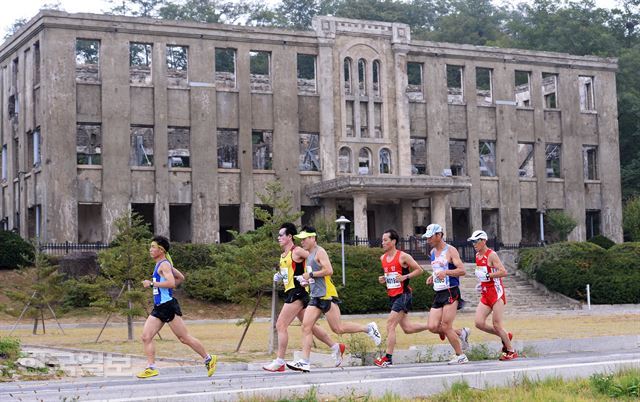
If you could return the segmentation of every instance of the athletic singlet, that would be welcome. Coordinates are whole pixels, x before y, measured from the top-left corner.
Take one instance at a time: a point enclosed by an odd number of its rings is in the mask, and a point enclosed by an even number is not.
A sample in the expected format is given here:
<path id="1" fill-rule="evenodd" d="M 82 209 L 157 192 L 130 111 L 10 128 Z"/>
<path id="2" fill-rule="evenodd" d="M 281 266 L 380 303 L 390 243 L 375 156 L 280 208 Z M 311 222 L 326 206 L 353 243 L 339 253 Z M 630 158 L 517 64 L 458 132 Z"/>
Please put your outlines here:
<path id="1" fill-rule="evenodd" d="M 392 260 L 388 262 L 386 257 L 386 253 L 380 257 L 386 283 L 387 291 L 389 297 L 393 297 L 406 292 L 409 293 L 412 291 L 409 285 L 409 280 L 408 278 L 401 282 L 396 278 L 400 275 L 407 275 L 409 271 L 408 267 L 403 267 L 400 262 L 402 251 L 397 250 Z"/>
<path id="2" fill-rule="evenodd" d="M 497 272 L 497 269 L 488 265 L 488 259 L 493 250 L 489 249 L 482 257 L 476 252 L 476 266 L 475 273 L 476 277 L 481 283 L 483 287 L 494 287 L 501 292 L 503 288 L 502 278 L 495 278 L 487 279 L 487 274 L 490 273 Z"/>
<path id="3" fill-rule="evenodd" d="M 285 289 L 285 293 L 286 292 L 294 288 L 303 288 L 295 277 L 304 274 L 304 261 L 300 262 L 295 262 L 292 257 L 293 250 L 295 249 L 295 245 L 292 249 L 287 252 L 285 256 L 281 255 L 279 267 Z"/>
<path id="4" fill-rule="evenodd" d="M 431 264 L 433 271 L 433 287 L 435 291 L 445 290 L 451 288 L 459 286 L 459 278 L 447 276 L 443 279 L 438 279 L 436 275 L 439 272 L 445 270 L 452 270 L 456 268 L 453 263 L 448 262 L 447 254 L 449 246 L 447 243 L 444 248 L 437 257 L 435 249 L 431 250 Z"/>
<path id="5" fill-rule="evenodd" d="M 164 282 L 168 280 L 161 276 L 158 270 L 161 264 L 166 261 L 171 267 L 171 263 L 166 259 L 156 263 L 153 274 L 153 281 L 154 285 L 153 290 L 153 297 L 155 305 L 159 305 L 169 301 L 173 299 L 172 295 L 174 290 L 170 288 L 161 288 L 155 287 L 155 282 Z"/>
<path id="6" fill-rule="evenodd" d="M 333 284 L 330 276 L 325 276 L 323 277 L 318 277 L 310 278 L 309 282 L 311 291 L 309 296 L 328 300 L 338 296 L 337 290 Z M 317 272 L 322 269 L 315 259 L 319 246 L 317 246 L 309 255 L 306 260 L 306 268 L 307 272 Z"/>

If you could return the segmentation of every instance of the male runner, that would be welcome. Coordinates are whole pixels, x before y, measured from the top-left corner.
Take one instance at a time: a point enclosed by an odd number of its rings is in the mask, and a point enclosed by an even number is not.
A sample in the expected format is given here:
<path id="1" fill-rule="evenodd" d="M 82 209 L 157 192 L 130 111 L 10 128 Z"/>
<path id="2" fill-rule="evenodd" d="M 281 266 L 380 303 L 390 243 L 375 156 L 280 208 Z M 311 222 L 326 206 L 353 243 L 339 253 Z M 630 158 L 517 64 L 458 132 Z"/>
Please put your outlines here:
<path id="1" fill-rule="evenodd" d="M 466 275 L 464 265 L 456 248 L 444 242 L 444 235 L 442 227 L 434 223 L 429 225 L 423 236 L 432 248 L 431 253 L 431 265 L 434 273 L 427 280 L 427 284 L 432 284 L 436 293 L 428 318 L 429 330 L 434 333 L 444 334 L 454 349 L 456 355 L 447 364 L 463 364 L 468 362 L 468 358 L 463 352 L 463 347 L 468 345 L 469 328 L 456 331 L 452 326 L 458 309 L 461 309 L 464 304 L 459 288 L 459 277 Z"/>
<path id="2" fill-rule="evenodd" d="M 309 301 L 309 295 L 306 288 L 302 286 L 296 277 L 304 274 L 304 266 L 305 260 L 309 253 L 301 247 L 296 247 L 292 237 L 298 233 L 294 224 L 288 222 L 281 225 L 278 234 L 278 242 L 282 250 L 278 272 L 274 276 L 274 282 L 282 281 L 285 288 L 285 302 L 279 315 L 276 325 L 278 336 L 278 345 L 277 358 L 267 365 L 263 366 L 264 371 L 281 372 L 285 371 L 285 356 L 288 343 L 288 327 L 296 317 L 302 322 L 305 310 Z M 333 355 L 337 368 L 342 362 L 345 345 L 341 343 L 335 343 L 324 329 L 315 324 L 312 329 L 313 335 L 332 348 Z"/>
<path id="3" fill-rule="evenodd" d="M 315 228 L 306 225 L 301 232 L 294 237 L 301 240 L 303 248 L 309 252 L 306 262 L 306 271 L 299 279 L 309 282 L 311 299 L 304 315 L 302 327 L 303 338 L 302 343 L 302 358 L 295 362 L 287 363 L 287 367 L 293 370 L 310 372 L 310 355 L 312 343 L 312 330 L 320 316 L 324 313 L 331 330 L 337 334 L 364 332 L 378 345 L 382 340 L 376 323 L 372 322 L 365 326 L 359 324 L 347 322 L 341 322 L 338 295 L 337 291 L 331 280 L 333 269 L 326 250 L 317 244 Z"/>
<path id="4" fill-rule="evenodd" d="M 137 378 L 147 378 L 157 376 L 159 372 L 155 366 L 155 347 L 153 339 L 166 322 L 179 340 L 190 347 L 202 357 L 209 377 L 213 375 L 216 369 L 217 356 L 207 354 L 203 345 L 199 340 L 188 333 L 186 326 L 181 317 L 182 313 L 178 302 L 173 296 L 173 290 L 185 277 L 172 266 L 168 252 L 170 245 L 168 239 L 162 236 L 154 237 L 149 250 L 150 255 L 156 263 L 151 281 L 146 279 L 141 282 L 145 288 L 153 287 L 154 308 L 144 324 L 142 339 L 148 362 L 147 367 L 141 372 L 137 374 Z"/>
<path id="5" fill-rule="evenodd" d="M 382 235 L 382 247 L 385 253 L 380 257 L 384 275 L 378 277 L 379 283 L 386 284 L 391 309 L 387 321 L 387 346 L 385 355 L 374 360 L 374 364 L 379 367 L 388 367 L 392 365 L 392 357 L 396 342 L 396 328 L 398 324 L 406 334 L 410 334 L 428 330 L 427 323 L 420 324 L 411 322 L 407 316 L 412 306 L 412 290 L 409 285 L 410 279 L 421 275 L 423 271 L 420 265 L 408 254 L 396 249 L 399 237 L 397 232 L 393 229 L 388 229 Z"/>
<path id="6" fill-rule="evenodd" d="M 503 361 L 508 360 L 512 360 L 518 357 L 517 353 L 513 348 L 511 343 L 512 333 L 504 330 L 502 319 L 506 303 L 506 298 L 502 278 L 507 276 L 507 272 L 498 255 L 492 249 L 488 248 L 487 243 L 488 236 L 483 230 L 476 230 L 468 240 L 472 242 L 476 253 L 476 264 L 475 275 L 479 282 L 481 291 L 481 298 L 476 310 L 475 319 L 475 326 L 482 331 L 498 336 L 501 340 L 503 345 L 502 354 L 499 359 Z M 492 312 L 492 325 L 486 324 L 486 319 Z"/>

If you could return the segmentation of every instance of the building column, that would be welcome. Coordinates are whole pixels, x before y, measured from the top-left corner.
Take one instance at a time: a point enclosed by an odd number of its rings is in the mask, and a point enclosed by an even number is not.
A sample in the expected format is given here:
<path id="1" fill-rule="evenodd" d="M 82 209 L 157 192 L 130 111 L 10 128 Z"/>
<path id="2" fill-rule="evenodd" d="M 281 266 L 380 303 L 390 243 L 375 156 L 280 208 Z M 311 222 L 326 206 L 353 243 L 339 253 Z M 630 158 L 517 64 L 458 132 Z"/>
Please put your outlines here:
<path id="1" fill-rule="evenodd" d="M 246 232 L 254 229 L 254 204 L 255 196 L 253 176 L 252 151 L 252 108 L 250 82 L 250 45 L 245 46 L 239 46 L 237 50 L 237 71 L 239 95 L 238 108 L 243 115 L 249 118 L 240 118 L 239 123 L 238 156 L 238 166 L 240 170 L 240 217 L 239 226 L 240 232 Z"/>
<path id="2" fill-rule="evenodd" d="M 368 233 L 367 226 L 368 228 L 367 215 L 367 195 L 363 193 L 353 193 L 354 229 L 354 233 L 357 238 L 368 238 Z"/>
<path id="3" fill-rule="evenodd" d="M 436 223 L 442 226 L 444 231 L 445 237 L 453 235 L 449 233 L 449 228 L 447 224 L 447 210 L 446 195 L 442 193 L 436 193 L 431 196 L 431 223 Z"/>
<path id="4" fill-rule="evenodd" d="M 398 168 L 395 174 L 402 176 L 411 176 L 411 156 L 410 133 L 409 101 L 405 93 L 408 81 L 407 74 L 407 55 L 408 51 L 409 31 L 398 25 L 394 27 L 394 34 L 392 47 L 394 62 L 394 76 L 396 117 L 397 145 L 398 153 L 397 164 Z"/>
<path id="5" fill-rule="evenodd" d="M 155 234 L 170 238 L 169 177 L 167 162 L 168 148 L 167 136 L 168 128 L 167 74 L 166 63 L 163 61 L 166 60 L 166 43 L 162 42 L 155 42 L 153 45 L 153 52 L 154 60 L 159 60 L 164 62 L 152 63 L 154 87 L 154 154 L 156 157 L 154 162 L 155 174 L 155 205 L 154 209 L 155 227 Z"/>
<path id="6" fill-rule="evenodd" d="M 322 200 L 322 211 L 324 219 L 332 222 L 336 220 L 337 213 L 336 204 L 336 200 L 333 198 L 326 198 Z"/>
<path id="7" fill-rule="evenodd" d="M 400 204 L 401 214 L 401 221 L 400 236 L 405 237 L 412 236 L 414 233 L 413 204 L 412 200 L 402 199 Z"/>

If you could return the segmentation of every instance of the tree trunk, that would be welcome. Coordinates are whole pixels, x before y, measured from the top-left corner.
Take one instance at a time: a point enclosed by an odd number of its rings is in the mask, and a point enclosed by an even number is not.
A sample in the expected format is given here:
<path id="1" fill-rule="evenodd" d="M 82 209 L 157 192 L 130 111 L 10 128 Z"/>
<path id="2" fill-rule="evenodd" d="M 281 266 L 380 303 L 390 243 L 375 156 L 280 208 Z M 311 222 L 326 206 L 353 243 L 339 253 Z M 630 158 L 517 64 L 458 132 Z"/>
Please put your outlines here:
<path id="1" fill-rule="evenodd" d="M 251 324 L 255 315 L 260 302 L 262 296 L 262 292 L 259 292 L 257 298 L 256 303 L 250 317 L 247 322 L 240 340 L 235 351 L 236 352 L 238 352 L 248 331 L 249 327 Z"/>
<path id="2" fill-rule="evenodd" d="M 128 303 L 127 325 L 128 329 L 128 340 L 133 340 L 133 321 L 132 317 L 131 312 L 133 308 L 133 304 L 131 300 L 129 298 Z M 130 280 L 127 280 L 127 291 L 130 292 L 131 290 L 131 284 Z"/>

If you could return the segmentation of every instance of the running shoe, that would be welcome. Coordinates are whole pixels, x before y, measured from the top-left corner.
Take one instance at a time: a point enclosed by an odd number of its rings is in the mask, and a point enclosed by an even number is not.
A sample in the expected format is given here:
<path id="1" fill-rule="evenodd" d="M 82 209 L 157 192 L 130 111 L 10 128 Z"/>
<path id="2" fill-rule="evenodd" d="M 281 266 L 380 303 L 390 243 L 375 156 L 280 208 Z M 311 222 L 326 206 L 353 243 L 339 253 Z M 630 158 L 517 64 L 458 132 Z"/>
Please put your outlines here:
<path id="1" fill-rule="evenodd" d="M 470 334 L 470 328 L 465 327 L 461 329 L 460 339 L 461 341 L 461 346 L 463 351 L 467 351 L 469 347 L 468 339 Z"/>
<path id="2" fill-rule="evenodd" d="M 272 362 L 262 367 L 265 370 L 271 372 L 284 372 L 285 370 L 285 364 L 281 364 L 276 361 L 278 360 L 273 360 Z"/>
<path id="3" fill-rule="evenodd" d="M 146 369 L 136 375 L 138 379 L 139 378 L 148 378 L 153 377 L 159 375 L 159 371 L 156 369 L 147 367 Z"/>
<path id="4" fill-rule="evenodd" d="M 338 349 L 333 351 L 332 354 L 333 359 L 334 358 L 335 362 L 335 366 L 338 367 L 342 364 L 343 360 L 343 355 L 345 351 L 346 347 L 346 345 L 342 343 L 338 343 Z"/>
<path id="5" fill-rule="evenodd" d="M 210 377 L 215 373 L 217 364 L 217 355 L 211 355 L 209 359 L 205 361 L 205 366 L 207 369 L 207 373 L 208 377 Z"/>
<path id="6" fill-rule="evenodd" d="M 380 345 L 380 344 L 382 340 L 377 324 L 375 322 L 371 322 L 367 325 L 368 329 L 367 334 L 374 342 L 376 346 Z"/>
<path id="7" fill-rule="evenodd" d="M 379 367 L 384 368 L 392 366 L 392 362 L 385 356 L 383 356 L 374 360 L 374 364 Z"/>
<path id="8" fill-rule="evenodd" d="M 507 351 L 500 356 L 499 360 L 501 361 L 505 361 L 512 360 L 518 358 L 518 355 L 516 351 L 510 352 L 512 351 Z"/>
<path id="9" fill-rule="evenodd" d="M 508 351 L 506 347 L 506 346 L 502 340 L 502 352 L 505 353 Z M 513 336 L 514 335 L 510 332 L 508 332 L 508 337 L 510 341 L 512 340 Z"/>
<path id="10" fill-rule="evenodd" d="M 464 364 L 469 362 L 469 361 L 466 355 L 464 353 L 460 355 L 454 355 L 450 361 L 448 363 L 449 365 Z"/>
<path id="11" fill-rule="evenodd" d="M 298 361 L 290 363 L 286 363 L 286 366 L 290 369 L 297 371 L 305 372 L 309 372 L 310 370 L 310 364 L 301 360 L 298 360 Z"/>

